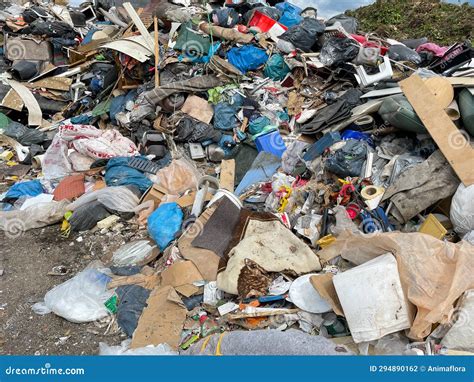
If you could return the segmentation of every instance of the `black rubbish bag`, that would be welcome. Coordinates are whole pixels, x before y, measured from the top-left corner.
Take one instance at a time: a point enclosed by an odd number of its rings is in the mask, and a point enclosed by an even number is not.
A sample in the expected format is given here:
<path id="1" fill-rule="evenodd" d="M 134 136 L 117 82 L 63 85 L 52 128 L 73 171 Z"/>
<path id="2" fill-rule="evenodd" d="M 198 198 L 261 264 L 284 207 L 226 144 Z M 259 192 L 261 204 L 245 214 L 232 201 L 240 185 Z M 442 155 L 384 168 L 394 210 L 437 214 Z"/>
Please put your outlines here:
<path id="1" fill-rule="evenodd" d="M 325 27 L 324 23 L 316 19 L 312 18 L 306 18 L 299 24 L 291 27 L 279 37 L 284 40 L 292 43 L 295 47 L 307 52 L 311 51 L 313 46 L 317 43 L 318 37 L 324 33 Z"/>
<path id="2" fill-rule="evenodd" d="M 353 60 L 357 56 L 359 52 L 359 48 L 358 44 L 354 41 L 348 38 L 331 37 L 328 40 L 324 42 L 319 58 L 322 63 L 326 66 L 338 66 L 344 63 Z"/>
<path id="3" fill-rule="evenodd" d="M 326 170 L 342 178 L 349 176 L 353 177 L 360 176 L 369 149 L 368 144 L 364 141 L 350 139 L 346 141 L 345 146 L 328 157 L 325 166 Z"/>

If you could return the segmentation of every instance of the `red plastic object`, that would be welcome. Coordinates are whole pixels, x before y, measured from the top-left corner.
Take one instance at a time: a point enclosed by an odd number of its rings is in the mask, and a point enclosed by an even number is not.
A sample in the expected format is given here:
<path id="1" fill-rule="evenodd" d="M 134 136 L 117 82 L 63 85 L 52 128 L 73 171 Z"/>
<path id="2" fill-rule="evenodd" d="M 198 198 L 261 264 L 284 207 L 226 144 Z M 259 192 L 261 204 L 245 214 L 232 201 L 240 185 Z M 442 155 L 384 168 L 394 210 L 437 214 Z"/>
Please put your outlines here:
<path id="1" fill-rule="evenodd" d="M 388 51 L 388 48 L 385 47 L 377 44 L 375 42 L 367 41 L 367 40 L 364 36 L 353 34 L 351 34 L 351 37 L 358 41 L 361 44 L 365 47 L 373 47 L 380 48 L 381 55 L 385 55 Z"/>
<path id="2" fill-rule="evenodd" d="M 258 11 L 255 11 L 252 17 L 249 21 L 248 26 L 251 27 L 257 27 L 264 33 L 269 31 L 277 22 L 277 21 Z M 286 30 L 288 29 L 288 28 L 281 24 L 279 24 L 280 26 Z"/>

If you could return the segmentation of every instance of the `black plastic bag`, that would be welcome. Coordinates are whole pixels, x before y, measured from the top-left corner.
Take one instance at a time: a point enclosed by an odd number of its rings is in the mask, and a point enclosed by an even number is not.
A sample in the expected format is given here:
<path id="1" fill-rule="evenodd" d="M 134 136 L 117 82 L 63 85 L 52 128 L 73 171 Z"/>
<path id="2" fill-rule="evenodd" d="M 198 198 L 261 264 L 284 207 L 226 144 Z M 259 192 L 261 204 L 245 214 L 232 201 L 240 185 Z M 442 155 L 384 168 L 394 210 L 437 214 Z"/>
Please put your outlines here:
<path id="1" fill-rule="evenodd" d="M 367 143 L 364 141 L 350 139 L 346 141 L 346 145 L 328 157 L 325 165 L 325 169 L 334 174 L 342 178 L 349 176 L 355 177 L 356 176 L 360 176 L 369 149 Z"/>
<path id="2" fill-rule="evenodd" d="M 414 50 L 407 47 L 403 45 L 397 45 L 392 45 L 389 49 L 388 53 L 390 59 L 397 61 L 408 61 L 414 63 L 418 65 L 421 64 L 422 60 L 421 56 Z"/>
<path id="3" fill-rule="evenodd" d="M 9 137 L 14 139 L 24 146 L 30 146 L 33 144 L 38 144 L 42 143 L 46 140 L 47 136 L 45 132 L 42 132 L 36 129 L 26 127 L 20 123 L 12 121 L 4 130 L 4 134 Z"/>
<path id="4" fill-rule="evenodd" d="M 86 231 L 91 229 L 100 221 L 111 215 L 108 209 L 98 201 L 93 201 L 77 208 L 73 213 L 69 220 L 71 226 L 71 230 L 77 232 L 82 231 Z"/>
<path id="5" fill-rule="evenodd" d="M 229 28 L 233 28 L 239 21 L 240 17 L 238 13 L 234 9 L 230 8 L 219 8 L 221 9 L 214 10 L 211 15 L 212 21 L 216 24 L 222 27 Z"/>
<path id="6" fill-rule="evenodd" d="M 139 319 L 145 306 L 151 291 L 137 285 L 126 285 L 117 287 L 116 292 L 118 298 L 117 311 L 117 322 L 119 326 L 129 338 L 132 336 L 138 324 Z"/>
<path id="7" fill-rule="evenodd" d="M 222 133 L 211 126 L 205 123 L 195 120 L 191 118 L 183 118 L 179 123 L 176 129 L 175 137 L 174 138 L 176 142 L 203 142 L 211 140 L 217 143 L 221 139 Z"/>
<path id="8" fill-rule="evenodd" d="M 306 18 L 299 24 L 291 27 L 279 37 L 284 40 L 292 43 L 295 47 L 307 52 L 311 51 L 312 47 L 317 43 L 318 36 L 322 35 L 324 33 L 325 27 L 324 23 L 316 19 L 312 18 Z"/>
<path id="9" fill-rule="evenodd" d="M 359 51 L 359 46 L 352 40 L 348 38 L 331 37 L 324 42 L 319 58 L 322 63 L 326 66 L 337 66 L 344 63 L 352 60 L 358 55 Z"/>
<path id="10" fill-rule="evenodd" d="M 339 14 L 326 21 L 326 26 L 331 26 L 338 22 L 340 23 L 347 33 L 351 34 L 355 34 L 357 31 L 358 25 L 358 21 L 357 19 L 343 14 Z"/>

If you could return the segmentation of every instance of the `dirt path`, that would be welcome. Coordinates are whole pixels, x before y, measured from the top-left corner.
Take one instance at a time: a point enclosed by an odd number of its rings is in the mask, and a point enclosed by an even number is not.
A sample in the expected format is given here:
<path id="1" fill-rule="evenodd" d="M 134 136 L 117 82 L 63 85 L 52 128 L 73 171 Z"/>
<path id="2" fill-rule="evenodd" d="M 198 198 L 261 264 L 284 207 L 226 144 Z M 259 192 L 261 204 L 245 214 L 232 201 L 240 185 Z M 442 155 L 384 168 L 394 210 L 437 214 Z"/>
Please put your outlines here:
<path id="1" fill-rule="evenodd" d="M 59 225 L 30 231 L 15 239 L 6 237 L 0 230 L 0 269 L 4 272 L 0 279 L 0 354 L 39 354 L 43 355 L 68 354 L 98 354 L 98 342 L 106 342 L 110 345 L 119 343 L 124 338 L 117 334 L 104 336 L 106 328 L 97 323 L 74 324 L 53 314 L 43 316 L 35 314 L 31 309 L 31 305 L 42 300 L 46 292 L 56 285 L 65 281 L 86 267 L 91 261 L 100 259 L 103 255 L 103 245 L 107 246 L 109 238 L 111 248 L 117 244 L 113 238 L 102 235 L 104 242 L 98 242 L 93 237 L 77 242 L 77 237 L 65 239 L 59 235 Z M 70 271 L 66 276 L 49 276 L 48 272 L 56 265 L 63 265 Z"/>

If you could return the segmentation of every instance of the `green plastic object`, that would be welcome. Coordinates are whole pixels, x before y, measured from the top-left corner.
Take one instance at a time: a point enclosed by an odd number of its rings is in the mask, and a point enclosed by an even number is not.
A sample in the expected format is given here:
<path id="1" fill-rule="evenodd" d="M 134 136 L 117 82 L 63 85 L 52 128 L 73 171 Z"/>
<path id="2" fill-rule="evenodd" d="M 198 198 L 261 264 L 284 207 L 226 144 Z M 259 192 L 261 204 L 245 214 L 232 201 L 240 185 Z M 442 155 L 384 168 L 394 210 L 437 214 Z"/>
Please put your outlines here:
<path id="1" fill-rule="evenodd" d="M 413 108 L 404 95 L 396 95 L 384 100 L 378 112 L 385 122 L 399 129 L 416 133 L 426 133 L 426 129 L 421 121 L 415 112 Z"/>
<path id="2" fill-rule="evenodd" d="M 463 89 L 459 94 L 458 103 L 461 115 L 462 121 L 466 130 L 467 130 L 470 135 L 474 137 L 474 97 L 468 89 Z"/>
<path id="3" fill-rule="evenodd" d="M 5 114 L 1 113 L 0 114 L 0 129 L 2 130 L 6 128 L 9 125 L 10 121 L 10 120 Z"/>
<path id="4" fill-rule="evenodd" d="M 194 58 L 206 55 L 209 51 L 211 43 L 209 36 L 204 36 L 193 30 L 191 21 L 186 23 L 182 24 L 178 32 L 178 36 L 174 48 L 176 50 L 181 50 L 183 54 L 190 58 Z"/>
<path id="5" fill-rule="evenodd" d="M 115 314 L 117 311 L 117 304 L 118 300 L 117 299 L 117 295 L 114 294 L 114 295 L 109 298 L 104 304 L 107 309 L 108 309 L 110 313 Z"/>
<path id="6" fill-rule="evenodd" d="M 283 57 L 278 54 L 273 54 L 267 62 L 264 69 L 264 75 L 274 80 L 283 80 L 288 73 L 290 72 L 290 68 L 288 66 L 285 62 Z"/>

